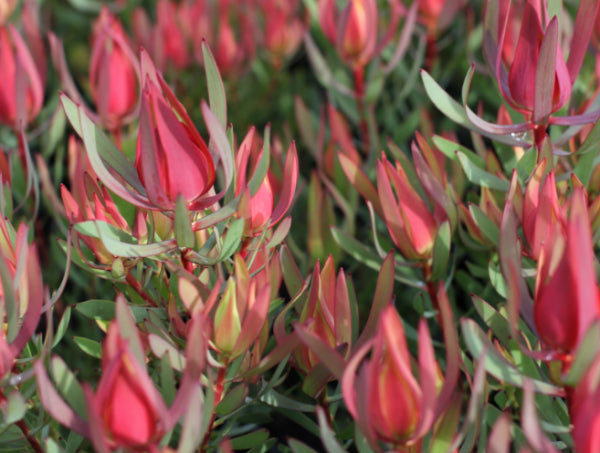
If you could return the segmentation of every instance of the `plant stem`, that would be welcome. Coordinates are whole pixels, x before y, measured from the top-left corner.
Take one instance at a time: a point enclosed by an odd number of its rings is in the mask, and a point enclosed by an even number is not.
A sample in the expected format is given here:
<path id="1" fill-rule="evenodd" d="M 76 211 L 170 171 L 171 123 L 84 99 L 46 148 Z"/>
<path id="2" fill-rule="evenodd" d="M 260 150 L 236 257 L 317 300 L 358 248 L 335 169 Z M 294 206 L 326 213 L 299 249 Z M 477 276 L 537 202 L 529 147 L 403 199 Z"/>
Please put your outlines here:
<path id="1" fill-rule="evenodd" d="M 354 76 L 354 93 L 359 115 L 359 126 L 364 145 L 363 150 L 367 155 L 370 154 L 370 138 L 366 107 L 364 98 L 365 94 L 364 67 L 360 66 L 354 70 L 353 74 Z"/>
<path id="2" fill-rule="evenodd" d="M 35 437 L 30 433 L 29 429 L 24 420 L 20 420 L 14 424 L 20 429 L 31 446 L 36 453 L 44 453 L 44 450 Z"/>
<path id="3" fill-rule="evenodd" d="M 214 386 L 214 404 L 210 422 L 207 430 L 202 441 L 200 451 L 203 452 L 208 452 L 208 445 L 212 431 L 216 418 L 216 411 L 214 410 L 221 400 L 223 395 L 224 388 L 227 369 L 227 362 L 219 369 L 216 380 Z"/>

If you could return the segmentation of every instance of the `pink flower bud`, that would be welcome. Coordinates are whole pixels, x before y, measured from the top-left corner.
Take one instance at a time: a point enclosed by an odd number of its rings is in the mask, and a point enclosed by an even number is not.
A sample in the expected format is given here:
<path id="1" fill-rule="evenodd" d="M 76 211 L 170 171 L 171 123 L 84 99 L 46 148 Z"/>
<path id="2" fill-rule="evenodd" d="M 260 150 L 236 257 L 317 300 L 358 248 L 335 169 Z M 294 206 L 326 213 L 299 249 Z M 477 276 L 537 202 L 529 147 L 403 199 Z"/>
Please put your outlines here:
<path id="1" fill-rule="evenodd" d="M 510 66 L 508 79 L 509 93 L 508 101 L 517 109 L 523 112 L 533 112 L 535 105 L 536 74 L 538 70 L 538 60 L 540 56 L 540 51 L 546 38 L 546 27 L 542 26 L 541 10 L 528 2 L 525 7 L 520 32 L 515 51 L 513 60 Z M 551 112 L 559 110 L 570 98 L 572 83 L 560 46 L 556 45 L 554 77 L 555 79 L 553 93 L 545 93 L 553 98 Z"/>
<path id="2" fill-rule="evenodd" d="M 309 296 L 299 317 L 299 323 L 307 326 L 308 330 L 333 349 L 342 346 L 349 348 L 352 343 L 352 308 L 346 284 L 346 278 L 341 268 L 336 278 L 334 260 L 330 255 L 321 269 L 318 261 L 314 269 Z M 303 344 L 293 353 L 297 366 L 305 373 L 309 373 L 319 361 L 317 356 L 307 345 Z"/>
<path id="3" fill-rule="evenodd" d="M 102 430 L 107 444 L 113 447 L 122 447 L 139 449 L 159 441 L 164 431 L 161 421 L 167 410 L 161 396 L 154 386 L 146 371 L 129 348 L 128 342 L 121 337 L 118 324 L 114 321 L 109 327 L 107 335 L 103 345 L 102 367 L 103 371 L 97 390 L 88 405 L 88 412 L 93 410 L 90 419 L 98 418 L 102 425 Z"/>
<path id="4" fill-rule="evenodd" d="M 6 219 L 0 217 L 0 259 L 2 263 L 3 282 L 0 286 L 0 301 L 2 317 L 0 319 L 4 326 L 0 331 L 0 380 L 13 368 L 14 361 L 34 333 L 40 318 L 43 299 L 43 287 L 40 264 L 36 247 L 27 243 L 28 228 L 22 223 L 16 231 Z M 12 319 L 6 316 L 11 312 L 17 317 Z M 17 274 L 18 269 L 22 270 Z"/>
<path id="5" fill-rule="evenodd" d="M 94 28 L 94 32 L 90 65 L 90 84 L 93 98 L 98 108 L 99 115 L 108 128 L 118 128 L 123 122 L 125 118 L 133 112 L 137 104 L 138 92 L 138 77 L 136 73 L 137 61 L 128 46 L 126 36 L 119 21 L 104 6 Z"/>
<path id="6" fill-rule="evenodd" d="M 251 277 L 243 258 L 238 254 L 235 258 L 235 275 L 228 280 L 225 291 L 218 302 L 214 315 L 214 332 L 213 341 L 220 353 L 226 356 L 231 360 L 247 353 L 262 331 L 267 319 L 271 293 L 270 280 L 262 276 L 258 278 L 255 276 Z M 213 303 L 207 303 L 206 310 L 211 311 L 213 307 Z M 267 261 L 266 266 L 270 266 Z"/>
<path id="7" fill-rule="evenodd" d="M 600 383 L 598 379 L 600 371 L 600 361 L 597 357 L 585 373 L 574 389 L 570 409 L 571 420 L 573 427 L 572 434 L 577 453 L 592 453 L 600 451 Z"/>
<path id="8" fill-rule="evenodd" d="M 402 321 L 394 307 L 390 305 L 381 313 L 374 338 L 355 353 L 349 362 L 342 379 L 342 389 L 344 400 L 349 410 L 372 445 L 376 445 L 380 441 L 388 442 L 396 446 L 407 445 L 421 437 L 430 427 L 434 420 L 431 416 L 442 380 L 431 342 L 427 325 L 423 320 L 419 326 L 419 356 L 418 379 L 407 344 Z M 370 358 L 365 358 L 368 351 L 372 351 Z"/>
<path id="9" fill-rule="evenodd" d="M 600 295 L 594 271 L 593 247 L 584 193 L 580 188 L 573 193 L 570 204 L 570 219 L 562 226 L 557 224 L 552 235 L 542 249 L 538 264 L 535 288 L 534 319 L 541 340 L 559 352 L 569 354 L 576 348 L 592 322 L 600 317 Z"/>
<path id="10" fill-rule="evenodd" d="M 173 209 L 178 196 L 182 196 L 190 208 L 202 206 L 201 198 L 212 188 L 215 177 L 215 170 L 213 161 L 206 144 L 195 128 L 184 109 L 158 73 L 147 56 L 142 54 L 142 72 L 145 78 L 141 104 L 140 121 L 136 152 L 136 165 L 140 179 L 145 188 L 149 202 L 159 209 Z"/>
<path id="11" fill-rule="evenodd" d="M 335 0 L 320 0 L 318 6 L 319 22 L 324 33 L 329 40 L 337 49 L 342 59 L 353 68 L 363 67 L 371 61 L 391 39 L 399 16 L 400 7 L 398 3 L 392 2 L 392 16 L 389 28 L 384 36 L 380 41 L 378 34 L 379 30 L 378 11 L 375 0 L 350 0 L 343 11 L 337 11 Z"/>
<path id="12" fill-rule="evenodd" d="M 377 169 L 378 191 L 385 221 L 393 241 L 407 259 L 422 259 L 430 256 L 437 233 L 437 225 L 434 217 L 423 200 L 409 182 L 404 170 L 399 165 L 393 166 L 384 156 L 377 162 Z"/>
<path id="13" fill-rule="evenodd" d="M 0 28 L 0 61 L 2 61 L 3 73 L 2 84 L 0 84 L 0 122 L 16 129 L 26 126 L 39 112 L 42 106 L 43 98 L 43 91 L 42 80 L 29 50 L 15 27 L 10 24 Z"/>

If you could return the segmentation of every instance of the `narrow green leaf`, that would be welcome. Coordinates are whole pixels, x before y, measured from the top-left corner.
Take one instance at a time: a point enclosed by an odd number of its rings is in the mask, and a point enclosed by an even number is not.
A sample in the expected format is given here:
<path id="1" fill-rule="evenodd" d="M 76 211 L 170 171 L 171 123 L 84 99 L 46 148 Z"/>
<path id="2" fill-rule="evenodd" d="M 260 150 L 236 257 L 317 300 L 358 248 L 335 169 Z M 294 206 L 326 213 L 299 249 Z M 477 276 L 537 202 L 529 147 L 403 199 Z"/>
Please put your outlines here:
<path id="1" fill-rule="evenodd" d="M 519 180 L 523 185 L 526 182 L 536 166 L 537 162 L 537 154 L 534 150 L 530 150 L 524 153 L 524 154 L 518 162 L 515 168 L 516 168 Z"/>
<path id="2" fill-rule="evenodd" d="M 509 181 L 504 180 L 492 174 L 481 169 L 465 154 L 458 150 L 456 153 L 468 179 L 475 184 L 480 186 L 507 192 L 509 189 L 510 185 Z"/>
<path id="3" fill-rule="evenodd" d="M 303 443 L 295 439 L 288 439 L 288 445 L 292 451 L 292 453 L 317 453 L 317 451 L 309 447 Z"/>
<path id="4" fill-rule="evenodd" d="M 377 271 L 381 270 L 381 265 L 383 260 L 376 252 L 345 233 L 337 227 L 331 227 L 331 232 L 334 239 L 338 245 L 356 260 L 364 264 L 368 267 Z M 400 274 L 398 270 L 395 274 L 395 280 L 417 288 L 424 288 L 424 283 L 417 278 L 404 274 Z"/>
<path id="5" fill-rule="evenodd" d="M 169 359 L 167 355 L 162 357 L 160 362 L 161 388 L 161 392 L 168 407 L 172 405 L 176 395 L 176 385 L 175 381 L 174 370 L 170 363 Z"/>
<path id="6" fill-rule="evenodd" d="M 0 305 L 0 314 L 3 320 L 6 315 L 6 321 L 5 321 L 7 329 L 6 336 L 6 341 L 9 343 L 14 340 L 18 333 L 19 324 L 17 321 L 18 311 L 18 305 L 13 284 L 7 264 L 6 258 L 0 254 L 0 280 L 3 289 L 4 303 Z M 2 309 L 4 309 L 4 313 L 2 313 Z"/>
<path id="7" fill-rule="evenodd" d="M 306 412 L 310 413 L 314 412 L 315 406 L 313 405 L 299 402 L 280 393 L 279 393 L 272 389 L 270 389 L 261 395 L 259 399 L 266 404 L 274 407 L 293 410 L 301 412 Z"/>
<path id="8" fill-rule="evenodd" d="M 469 157 L 472 162 L 476 165 L 481 168 L 485 168 L 485 163 L 480 156 L 479 156 L 471 150 L 453 141 L 438 135 L 433 135 L 432 140 L 437 149 L 438 149 L 449 159 L 456 162 L 459 162 L 458 156 L 456 155 L 456 151 L 460 151 Z"/>
<path id="9" fill-rule="evenodd" d="M 81 138 L 85 140 L 93 140 L 97 151 L 103 162 L 107 164 L 113 169 L 139 193 L 145 193 L 144 187 L 139 178 L 136 168 L 121 151 L 117 149 L 110 139 L 90 120 L 82 109 L 65 95 L 62 95 L 61 100 L 64 110 L 71 124 Z M 88 136 L 85 136 L 86 129 L 92 132 Z"/>
<path id="10" fill-rule="evenodd" d="M 435 241 L 433 251 L 432 281 L 436 281 L 442 278 L 448 267 L 451 245 L 451 230 L 449 222 L 445 221 L 438 229 L 438 232 Z"/>
<path id="11" fill-rule="evenodd" d="M 181 194 L 176 197 L 177 198 L 175 210 L 175 217 L 174 224 L 175 236 L 178 246 L 184 248 L 193 248 L 195 244 L 195 239 L 190 220 L 189 212 L 187 208 L 185 200 Z"/>
<path id="12" fill-rule="evenodd" d="M 61 341 L 65 334 L 69 326 L 70 319 L 71 315 L 71 306 L 68 306 L 65 310 L 57 328 L 53 341 L 52 347 L 54 347 Z"/>
<path id="13" fill-rule="evenodd" d="M 491 284 L 498 293 L 500 295 L 505 298 L 507 297 L 508 291 L 507 285 L 502 273 L 500 266 L 492 261 L 490 261 L 488 267 L 488 273 Z"/>
<path id="14" fill-rule="evenodd" d="M 259 429 L 253 432 L 240 436 L 231 439 L 231 445 L 234 450 L 247 450 L 254 447 L 262 444 L 268 440 L 269 436 L 269 431 L 265 429 Z"/>
<path id="15" fill-rule="evenodd" d="M 15 390 L 12 390 L 8 395 L 3 403 L 2 407 L 3 419 L 3 423 L 7 425 L 12 424 L 20 420 L 22 420 L 26 413 L 27 409 L 26 402 L 22 394 Z"/>
<path id="16" fill-rule="evenodd" d="M 212 53 L 208 45 L 204 39 L 202 45 L 202 50 L 204 61 L 204 65 L 208 88 L 209 102 L 211 108 L 222 127 L 225 129 L 227 124 L 227 110 L 226 95 L 224 85 L 219 70 Z"/>
<path id="17" fill-rule="evenodd" d="M 84 337 L 76 336 L 72 338 L 73 340 L 81 350 L 92 357 L 100 359 L 102 355 L 102 348 L 100 343 L 94 340 L 89 339 Z"/>
<path id="18" fill-rule="evenodd" d="M 74 374 L 63 360 L 63 359 L 54 355 L 50 361 L 50 368 L 55 385 L 60 394 L 65 400 L 82 419 L 87 419 L 87 412 L 84 394 L 81 386 L 77 380 Z"/>
<path id="19" fill-rule="evenodd" d="M 102 240 L 102 241 L 108 252 L 115 256 L 128 257 L 153 257 L 171 251 L 177 247 L 175 239 L 171 239 L 159 242 L 147 244 L 137 244 L 137 239 L 108 223 L 103 221 L 96 220 L 77 223 L 74 227 L 79 233 Z"/>
<path id="20" fill-rule="evenodd" d="M 600 324 L 596 319 L 592 324 L 584 336 L 578 348 L 574 359 L 564 380 L 564 384 L 569 386 L 576 387 L 579 381 L 589 366 L 595 359 L 600 351 Z"/>
<path id="21" fill-rule="evenodd" d="M 471 214 L 473 219 L 486 238 L 494 244 L 498 244 L 499 240 L 499 229 L 494 223 L 478 206 L 473 204 L 469 204 L 469 210 Z"/>
<path id="22" fill-rule="evenodd" d="M 484 300 L 477 296 L 473 296 L 472 299 L 473 304 L 479 315 L 483 320 L 486 326 L 488 326 L 494 334 L 504 346 L 508 347 L 511 334 L 510 326 L 508 320 L 489 304 Z"/>
<path id="23" fill-rule="evenodd" d="M 472 356 L 476 358 L 480 358 L 485 347 L 487 352 L 484 359 L 486 371 L 493 376 L 502 382 L 522 388 L 524 379 L 530 379 L 536 391 L 540 393 L 551 395 L 561 395 L 564 393 L 562 389 L 550 384 L 524 376 L 519 370 L 500 354 L 475 321 L 468 319 L 461 319 L 461 325 L 464 339 Z"/>
<path id="24" fill-rule="evenodd" d="M 115 302 L 110 300 L 93 299 L 78 303 L 75 307 L 77 311 L 88 318 L 103 321 L 112 321 L 115 317 Z M 130 305 L 130 307 L 136 323 L 140 323 L 149 318 L 149 313 L 151 312 L 157 315 L 160 319 L 167 320 L 168 316 L 164 308 L 145 307 Z"/>
<path id="25" fill-rule="evenodd" d="M 220 415 L 225 415 L 229 414 L 238 408 L 244 403 L 245 399 L 248 394 L 248 387 L 244 384 L 240 384 L 235 387 L 231 390 L 229 390 L 225 396 L 217 406 L 215 409 L 216 413 Z"/>
<path id="26" fill-rule="evenodd" d="M 319 424 L 320 434 L 322 440 L 327 453 L 347 453 L 339 443 L 335 436 L 335 433 L 331 429 L 328 422 L 327 417 L 323 408 L 319 406 L 316 410 Z"/>
<path id="27" fill-rule="evenodd" d="M 261 157 L 248 184 L 251 196 L 253 196 L 257 193 L 265 178 L 269 169 L 270 163 L 270 127 L 268 124 L 265 129 L 263 141 L 263 148 Z"/>
<path id="28" fill-rule="evenodd" d="M 148 337 L 148 341 L 153 354 L 157 357 L 161 358 L 167 356 L 172 367 L 174 369 L 178 371 L 184 371 L 186 364 L 186 360 L 182 353 L 174 346 L 166 340 L 155 334 L 150 334 Z"/>
<path id="29" fill-rule="evenodd" d="M 220 261 L 224 261 L 233 255 L 237 250 L 238 252 L 240 246 L 244 229 L 244 219 L 234 219 L 229 225 L 225 237 L 223 245 L 219 258 Z"/>

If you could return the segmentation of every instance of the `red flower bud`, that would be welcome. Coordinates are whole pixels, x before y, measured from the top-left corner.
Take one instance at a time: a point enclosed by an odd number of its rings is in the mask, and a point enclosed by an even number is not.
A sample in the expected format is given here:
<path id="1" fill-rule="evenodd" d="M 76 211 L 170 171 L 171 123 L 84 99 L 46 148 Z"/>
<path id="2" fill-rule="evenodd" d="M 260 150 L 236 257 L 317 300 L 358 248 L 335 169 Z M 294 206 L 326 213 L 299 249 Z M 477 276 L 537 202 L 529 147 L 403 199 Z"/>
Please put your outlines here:
<path id="1" fill-rule="evenodd" d="M 191 208 L 202 206 L 202 197 L 212 188 L 215 177 L 215 170 L 213 161 L 206 144 L 195 128 L 184 109 L 164 82 L 146 55 L 142 53 L 142 72 L 145 78 L 141 104 L 140 121 L 135 163 L 141 181 L 145 187 L 148 200 L 158 209 L 172 210 L 180 194 Z"/>
<path id="2" fill-rule="evenodd" d="M 90 85 L 93 99 L 96 103 L 99 115 L 108 128 L 115 128 L 122 124 L 125 118 L 133 112 L 137 103 L 138 91 L 137 62 L 127 43 L 126 36 L 119 21 L 104 6 L 95 25 L 90 66 Z"/>
<path id="3" fill-rule="evenodd" d="M 592 322 L 600 317 L 600 295 L 594 271 L 593 247 L 584 193 L 581 189 L 574 192 L 570 205 L 570 217 L 565 227 L 556 226 L 553 235 L 543 248 L 539 259 L 535 289 L 534 317 L 537 330 L 542 341 L 560 352 L 570 353 L 576 348 Z"/>
<path id="4" fill-rule="evenodd" d="M 22 38 L 14 26 L 10 24 L 0 28 L 0 60 L 2 64 L 3 77 L 0 86 L 0 122 L 17 129 L 21 126 L 25 127 L 39 112 L 42 106 L 43 98 L 43 91 L 42 80 L 31 54 Z"/>

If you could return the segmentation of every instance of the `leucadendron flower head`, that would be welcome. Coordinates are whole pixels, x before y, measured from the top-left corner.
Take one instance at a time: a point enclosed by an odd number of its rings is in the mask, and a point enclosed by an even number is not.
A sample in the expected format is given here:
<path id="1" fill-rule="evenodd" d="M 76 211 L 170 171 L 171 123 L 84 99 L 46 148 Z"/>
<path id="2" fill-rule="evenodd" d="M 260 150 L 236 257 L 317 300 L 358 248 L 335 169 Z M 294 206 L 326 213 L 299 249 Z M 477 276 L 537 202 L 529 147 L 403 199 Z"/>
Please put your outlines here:
<path id="1" fill-rule="evenodd" d="M 149 201 L 159 209 L 172 210 L 180 194 L 189 206 L 194 209 L 206 206 L 202 197 L 213 187 L 215 176 L 215 166 L 207 145 L 197 131 L 183 107 L 166 84 L 148 56 L 142 50 L 141 63 L 143 85 L 139 128 L 135 163 L 140 179 L 146 190 Z"/>
<path id="2" fill-rule="evenodd" d="M 383 36 L 379 36 L 380 27 L 378 9 L 376 0 L 350 0 L 341 12 L 337 9 L 335 0 L 320 0 L 318 4 L 319 22 L 324 34 L 335 47 L 344 62 L 354 69 L 364 67 L 381 52 L 384 47 L 390 42 L 396 31 L 402 9 L 401 3 L 396 0 L 390 0 L 391 17 L 388 28 Z"/>
<path id="3" fill-rule="evenodd" d="M 235 255 L 235 273 L 227 281 L 224 292 L 218 299 L 213 294 L 206 304 L 205 311 L 206 315 L 214 309 L 214 313 L 212 317 L 214 321 L 212 341 L 216 350 L 228 360 L 232 360 L 248 352 L 262 331 L 264 326 L 268 319 L 271 292 L 270 279 L 264 278 L 261 274 L 251 275 L 245 262 L 240 254 Z M 264 268 L 269 269 L 267 261 Z"/>
<path id="4" fill-rule="evenodd" d="M 7 219 L 0 218 L 0 273 L 2 280 L 0 287 L 0 317 L 3 327 L 0 331 L 0 379 L 4 378 L 13 366 L 15 360 L 34 333 L 40 319 L 44 295 L 40 263 L 36 246 L 27 242 L 28 228 L 25 224 L 21 224 L 16 231 Z"/>
<path id="5" fill-rule="evenodd" d="M 96 452 L 108 452 L 118 449 L 125 451 L 160 451 L 160 444 L 164 435 L 172 430 L 197 396 L 199 379 L 206 362 L 208 344 L 205 335 L 204 317 L 194 315 L 189 323 L 184 369 L 176 396 L 168 408 L 163 397 L 156 387 L 146 368 L 146 354 L 133 316 L 126 300 L 122 294 L 117 297 L 115 309 L 117 318 L 110 323 L 102 347 L 102 374 L 95 392 L 88 383 L 80 385 L 75 381 L 74 386 L 79 388 L 74 397 L 86 399 L 83 405 L 79 399 L 76 410 L 65 401 L 73 402 L 74 393 L 60 394 L 45 370 L 43 361 L 39 361 L 34 365 L 40 401 L 48 413 L 67 428 L 91 440 Z M 50 360 L 54 370 L 58 366 L 68 369 L 62 359 L 53 356 Z"/>
<path id="6" fill-rule="evenodd" d="M 92 40 L 92 51 L 89 70 L 91 94 L 97 107 L 99 117 L 108 129 L 115 129 L 132 120 L 138 105 L 139 89 L 139 72 L 137 59 L 129 47 L 125 33 L 121 24 L 117 18 L 109 12 L 108 8 L 104 5 L 94 25 L 94 32 Z"/>
<path id="7" fill-rule="evenodd" d="M 372 341 L 354 355 L 350 360 L 342 378 L 342 390 L 346 405 L 368 439 L 375 445 L 378 440 L 395 445 L 410 444 L 422 436 L 423 432 L 428 430 L 433 420 L 426 415 L 433 409 L 427 406 L 434 403 L 442 381 L 426 322 L 422 320 L 418 327 L 419 343 L 419 365 L 417 374 L 413 371 L 412 360 L 406 341 L 402 320 L 393 306 L 389 306 L 381 314 L 376 333 Z M 369 349 L 371 353 L 370 359 L 365 357 Z"/>
<path id="8" fill-rule="evenodd" d="M 556 351 L 569 363 L 571 355 L 576 349 L 592 323 L 600 318 L 600 293 L 594 270 L 593 246 L 585 197 L 583 189 L 579 188 L 572 193 L 569 205 L 569 219 L 560 218 L 559 223 L 552 232 L 552 236 L 543 245 L 538 262 L 535 286 L 534 314 L 535 326 L 542 342 Z"/>
<path id="9" fill-rule="evenodd" d="M 233 160 L 230 146 L 223 128 L 204 100 L 201 106 L 203 117 L 214 142 L 211 152 L 198 132 L 184 107 L 177 99 L 152 62 L 148 54 L 142 49 L 140 56 L 143 85 L 135 164 L 131 163 L 94 124 L 83 105 L 76 103 L 65 95 L 60 96 L 63 107 L 72 125 L 83 140 L 91 165 L 98 177 L 109 190 L 135 207 L 155 211 L 162 211 L 172 218 L 178 198 L 182 200 L 184 206 L 189 210 L 199 210 L 213 205 L 222 198 L 233 179 Z M 224 187 L 216 195 L 214 190 L 215 174 L 215 160 L 220 161 L 225 175 Z"/>
<path id="10" fill-rule="evenodd" d="M 35 118 L 41 109 L 44 95 L 42 78 L 29 49 L 27 45 L 14 25 L 9 24 L 0 27 L 0 61 L 2 61 L 2 83 L 0 87 L 0 122 L 17 130 L 24 128 Z"/>

